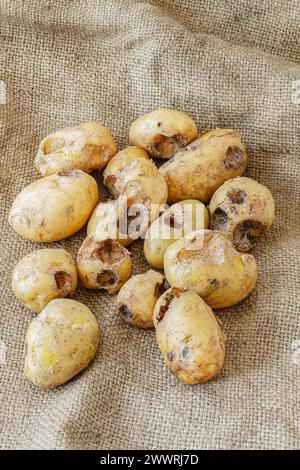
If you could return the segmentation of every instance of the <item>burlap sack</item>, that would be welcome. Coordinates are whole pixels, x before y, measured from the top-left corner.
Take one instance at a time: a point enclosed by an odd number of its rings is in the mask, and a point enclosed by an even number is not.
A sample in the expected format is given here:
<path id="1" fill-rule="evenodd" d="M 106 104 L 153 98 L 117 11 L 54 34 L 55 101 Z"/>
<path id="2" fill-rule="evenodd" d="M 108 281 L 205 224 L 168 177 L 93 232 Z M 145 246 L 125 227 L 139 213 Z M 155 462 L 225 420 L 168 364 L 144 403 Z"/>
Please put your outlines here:
<path id="1" fill-rule="evenodd" d="M 204 0 L 124 1 L 78 0 L 71 1 L 1 0 L 0 12 L 1 215 L 1 264 L 0 268 L 1 330 L 1 419 L 1 448 L 141 449 L 296 448 L 299 444 L 299 397 L 300 347 L 298 284 L 299 278 L 299 178 L 300 106 L 296 80 L 300 78 L 300 9 L 298 0 Z M 52 391 L 40 391 L 22 377 L 25 332 L 34 315 L 18 304 L 10 288 L 11 273 L 16 261 L 39 246 L 21 239 L 7 224 L 8 211 L 15 196 L 23 187 L 39 177 L 33 166 L 33 159 L 40 139 L 51 131 L 88 120 L 100 121 L 111 129 L 121 148 L 127 144 L 129 125 L 134 118 L 152 109 L 165 106 L 186 111 L 196 120 L 199 130 L 215 127 L 233 127 L 242 132 L 251 158 L 246 174 L 269 186 L 274 195 L 277 206 L 275 223 L 253 252 L 259 262 L 260 272 L 257 287 L 252 295 L 239 305 L 220 313 L 227 336 L 226 365 L 220 377 L 206 384 L 192 387 L 181 385 L 168 371 L 156 346 L 153 332 L 138 331 L 127 326 L 115 315 L 115 298 L 100 292 L 78 289 L 75 298 L 89 306 L 96 316 L 102 329 L 102 343 L 95 361 L 85 372 L 64 386 Z M 142 255 L 142 244 L 137 243 L 131 248 L 135 274 L 148 267 Z M 56 244 L 69 250 L 75 255 L 85 234 L 83 229 L 79 234 Z"/>

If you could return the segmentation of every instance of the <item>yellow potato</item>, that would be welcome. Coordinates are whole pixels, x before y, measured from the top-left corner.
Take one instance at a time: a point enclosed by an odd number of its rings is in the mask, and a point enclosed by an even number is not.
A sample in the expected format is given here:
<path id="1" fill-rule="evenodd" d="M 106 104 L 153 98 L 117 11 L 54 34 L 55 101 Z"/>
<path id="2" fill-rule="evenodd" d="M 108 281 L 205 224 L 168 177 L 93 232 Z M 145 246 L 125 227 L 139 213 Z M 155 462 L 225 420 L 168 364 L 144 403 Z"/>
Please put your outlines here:
<path id="1" fill-rule="evenodd" d="M 85 224 L 98 201 L 98 187 L 94 178 L 79 170 L 71 170 L 73 171 L 58 174 L 54 174 L 38 180 L 25 187 L 17 196 L 12 206 L 9 217 L 9 222 L 12 228 L 22 237 L 36 242 L 51 242 L 63 239 L 72 235 L 82 228 Z"/>
<path id="2" fill-rule="evenodd" d="M 65 383 L 85 368 L 95 356 L 99 342 L 99 328 L 96 319 L 88 307 L 76 301 L 68 299 L 57 299 L 49 302 L 42 312 L 32 321 L 27 332 L 26 341 L 27 348 L 24 371 L 25 376 L 38 387 L 47 388 L 53 388 Z"/>
<path id="3" fill-rule="evenodd" d="M 70 253 L 62 249 L 45 249 L 32 252 L 19 261 L 14 270 L 12 276 L 12 288 L 15 295 L 22 304 L 34 312 L 39 313 L 52 299 L 65 297 L 70 294 L 75 292 L 77 285 L 77 272 L 75 263 Z"/>
<path id="4" fill-rule="evenodd" d="M 195 384 L 208 381 L 220 372 L 224 362 L 225 350 L 225 339 L 216 317 L 210 307 L 194 292 L 181 290 L 173 286 L 161 296 L 156 304 L 153 317 L 156 330 L 157 343 L 167 365 L 180 381 L 186 384 Z"/>

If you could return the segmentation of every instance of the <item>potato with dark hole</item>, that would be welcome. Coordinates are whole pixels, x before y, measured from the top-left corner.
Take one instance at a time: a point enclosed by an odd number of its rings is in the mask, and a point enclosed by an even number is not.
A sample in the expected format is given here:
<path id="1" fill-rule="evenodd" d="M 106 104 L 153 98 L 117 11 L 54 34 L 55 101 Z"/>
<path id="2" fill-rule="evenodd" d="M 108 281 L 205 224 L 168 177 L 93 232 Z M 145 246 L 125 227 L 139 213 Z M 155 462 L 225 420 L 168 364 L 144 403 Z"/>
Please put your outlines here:
<path id="1" fill-rule="evenodd" d="M 103 168 L 117 151 L 117 146 L 109 130 L 102 125 L 93 122 L 89 122 L 80 125 L 63 129 L 49 135 L 42 140 L 35 158 L 35 167 L 43 176 L 47 176 L 51 174 L 75 169 L 79 169 L 87 173 L 89 173 L 94 170 Z"/>
<path id="2" fill-rule="evenodd" d="M 197 138 L 197 128 L 195 123 L 190 116 L 182 112 L 170 109 L 158 109 L 140 117 L 131 124 L 129 137 L 131 143 L 145 149 L 151 156 L 163 159 L 167 159 L 171 157 L 179 150 Z"/>
<path id="3" fill-rule="evenodd" d="M 131 260 L 129 251 L 122 245 L 116 241 L 110 239 L 102 241 L 95 241 L 92 236 L 88 236 L 83 242 L 79 251 L 76 264 L 80 283 L 85 287 L 91 289 L 104 289 L 110 294 L 117 292 L 128 279 L 131 275 Z"/>
<path id="4" fill-rule="evenodd" d="M 132 326 L 139 328 L 153 328 L 153 313 L 156 302 L 164 290 L 164 285 L 165 277 L 161 274 L 152 270 L 148 270 L 147 272 L 133 276 L 125 283 L 119 292 L 117 298 L 117 312 L 121 315 L 122 319 Z"/>
<path id="5" fill-rule="evenodd" d="M 273 197 L 268 188 L 254 180 L 246 177 L 238 177 L 224 183 L 215 193 L 210 202 L 209 208 L 211 216 L 210 223 L 210 228 L 224 233 L 231 239 L 235 247 L 238 251 L 245 252 L 249 251 L 255 244 L 262 233 L 271 226 L 274 218 L 275 210 L 275 205 Z"/>
<path id="6" fill-rule="evenodd" d="M 148 209 L 142 204 L 135 203 L 125 197 L 121 196 L 117 200 L 113 200 L 106 202 L 100 202 L 94 210 L 89 220 L 87 228 L 87 235 L 92 235 L 95 241 L 99 241 L 108 239 L 112 239 L 117 241 L 123 245 L 127 246 L 142 235 L 144 234 L 148 227 L 150 215 Z"/>
<path id="7" fill-rule="evenodd" d="M 164 265 L 164 254 L 167 248 L 176 240 L 193 231 L 205 228 L 208 228 L 209 220 L 209 216 L 207 208 L 200 201 L 194 200 L 187 200 L 174 204 L 152 223 L 145 235 L 144 248 L 144 253 L 147 260 L 150 265 L 158 269 L 163 269 Z"/>
<path id="8" fill-rule="evenodd" d="M 161 296 L 155 306 L 153 318 L 158 346 L 170 371 L 182 382 L 189 385 L 205 382 L 211 379 L 221 371 L 225 356 L 225 339 L 218 321 L 210 307 L 206 304 L 202 298 L 192 291 L 184 291 L 173 286 Z"/>
<path id="9" fill-rule="evenodd" d="M 257 278 L 257 265 L 254 257 L 249 254 L 242 254 L 235 250 L 231 242 L 224 234 L 210 230 L 201 230 L 189 234 L 181 239 L 176 241 L 166 249 L 164 260 L 165 277 L 171 286 L 194 291 L 201 296 L 211 308 L 220 308 L 232 306 L 244 299 L 254 288 Z"/>
<path id="10" fill-rule="evenodd" d="M 160 167 L 159 171 L 166 179 L 168 186 L 168 202 L 172 203 L 191 198 L 200 200 L 205 203 L 209 201 L 215 191 L 227 180 L 243 174 L 246 168 L 248 157 L 239 133 L 233 130 L 227 129 L 216 129 L 203 134 L 196 140 L 180 151 L 170 160 Z"/>
<path id="11" fill-rule="evenodd" d="M 57 299 L 49 302 L 40 314 L 30 324 L 26 337 L 26 344 L 27 348 L 24 371 L 24 375 L 37 386 L 43 388 L 53 388 L 63 384 L 87 367 L 97 352 L 100 337 L 99 328 L 96 319 L 88 307 L 76 301 L 69 299 Z"/>
<path id="12" fill-rule="evenodd" d="M 75 292 L 77 285 L 77 271 L 75 263 L 70 253 L 62 249 L 42 249 L 29 254 L 19 261 L 14 270 L 12 276 L 12 288 L 15 295 L 22 304 L 34 312 L 38 313 L 53 299 L 65 297 Z"/>
<path id="13" fill-rule="evenodd" d="M 97 183 L 93 177 L 79 170 L 71 170 L 73 171 L 58 174 L 54 174 L 38 180 L 25 187 L 17 196 L 12 206 L 9 216 L 9 222 L 11 226 L 21 237 L 37 242 L 51 242 L 63 239 L 72 235 L 81 229 L 85 224 L 98 201 L 99 196 Z"/>

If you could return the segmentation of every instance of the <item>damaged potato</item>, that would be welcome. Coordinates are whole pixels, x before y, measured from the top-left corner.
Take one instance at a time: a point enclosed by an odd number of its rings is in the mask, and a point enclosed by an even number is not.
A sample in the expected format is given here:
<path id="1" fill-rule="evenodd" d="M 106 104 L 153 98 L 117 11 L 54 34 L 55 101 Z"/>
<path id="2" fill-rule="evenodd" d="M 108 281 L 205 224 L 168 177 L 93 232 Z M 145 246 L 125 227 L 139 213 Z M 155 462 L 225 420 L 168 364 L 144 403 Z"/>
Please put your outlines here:
<path id="1" fill-rule="evenodd" d="M 72 171 L 54 174 L 38 180 L 32 183 L 23 189 L 16 198 L 12 206 L 9 216 L 9 222 L 11 226 L 21 237 L 37 242 L 51 242 L 63 239 L 72 235 L 81 229 L 85 224 L 98 201 L 98 187 L 94 178 L 79 170 L 72 170 Z"/>
<path id="2" fill-rule="evenodd" d="M 80 125 L 63 129 L 49 135 L 42 140 L 35 158 L 35 167 L 43 176 L 47 176 L 51 174 L 75 169 L 79 169 L 87 173 L 89 173 L 94 170 L 103 168 L 117 151 L 117 146 L 109 130 L 102 125 L 92 122 L 88 122 Z"/>
<path id="3" fill-rule="evenodd" d="M 153 328 L 153 313 L 155 304 L 164 289 L 164 283 L 165 279 L 163 275 L 153 270 L 148 270 L 147 272 L 133 276 L 125 283 L 119 292 L 117 298 L 117 312 L 121 315 L 122 319 L 132 326 L 140 328 Z"/>
<path id="4" fill-rule="evenodd" d="M 57 299 L 49 302 L 42 312 L 33 320 L 29 327 L 26 338 L 27 351 L 25 360 L 24 375 L 37 386 L 43 388 L 53 388 L 63 384 L 87 367 L 96 354 L 99 342 L 99 328 L 96 319 L 88 307 L 76 301 L 68 299 Z"/>
<path id="5" fill-rule="evenodd" d="M 163 159 L 167 159 L 173 156 L 180 148 L 184 147 L 191 142 L 197 137 L 197 128 L 195 122 L 186 114 L 182 112 L 170 109 L 158 109 L 142 116 L 131 124 L 129 137 L 131 143 L 145 149 L 151 156 Z"/>
<path id="6" fill-rule="evenodd" d="M 209 208 L 211 216 L 210 223 L 210 228 L 224 233 L 230 238 L 238 251 L 245 252 L 249 251 L 255 244 L 260 235 L 271 226 L 274 218 L 275 210 L 275 205 L 273 197 L 268 188 L 252 179 L 245 177 L 238 177 L 224 183 L 215 193 L 210 202 Z"/>
<path id="7" fill-rule="evenodd" d="M 201 296 L 211 308 L 220 308 L 232 306 L 244 299 L 254 288 L 257 277 L 257 265 L 254 257 L 249 254 L 242 254 L 235 250 L 231 242 L 224 234 L 210 230 L 202 230 L 192 233 L 181 239 L 176 241 L 166 249 L 164 260 L 165 277 L 171 286 L 194 291 Z"/>
<path id="8" fill-rule="evenodd" d="M 173 374 L 182 382 L 189 385 L 205 382 L 211 379 L 220 372 L 224 362 L 225 350 L 225 339 L 217 319 L 212 310 L 195 292 L 187 291 L 172 287 L 161 296 L 156 304 L 153 317 L 156 334 L 157 343 L 167 365 Z"/>
<path id="9" fill-rule="evenodd" d="M 226 181 L 235 177 L 243 174 L 246 168 L 248 157 L 239 133 L 233 130 L 227 129 L 216 129 L 205 133 L 196 140 L 179 152 L 170 160 L 160 167 L 159 172 L 165 177 L 168 187 L 168 202 L 172 203 L 191 198 L 200 200 L 205 203 L 209 201 L 215 191 Z"/>
<path id="10" fill-rule="evenodd" d="M 38 313 L 53 299 L 65 297 L 75 292 L 77 285 L 77 272 L 75 263 L 70 253 L 62 249 L 43 249 L 31 253 L 24 257 L 15 267 L 12 276 L 12 288 L 15 295 L 22 304 L 34 312 Z"/>
<path id="11" fill-rule="evenodd" d="M 110 294 L 117 292 L 128 279 L 131 275 L 131 260 L 129 251 L 122 245 L 116 241 L 109 239 L 101 241 L 94 240 L 92 236 L 88 236 L 83 242 L 79 251 L 76 264 L 80 282 L 84 287 L 92 289 L 104 289 Z"/>
<path id="12" fill-rule="evenodd" d="M 147 260 L 150 265 L 158 269 L 163 269 L 164 265 L 164 254 L 167 248 L 176 240 L 193 231 L 205 228 L 208 228 L 209 220 L 209 214 L 204 204 L 196 200 L 186 200 L 173 205 L 167 210 L 157 219 L 152 223 L 145 235 L 144 248 L 144 253 Z"/>

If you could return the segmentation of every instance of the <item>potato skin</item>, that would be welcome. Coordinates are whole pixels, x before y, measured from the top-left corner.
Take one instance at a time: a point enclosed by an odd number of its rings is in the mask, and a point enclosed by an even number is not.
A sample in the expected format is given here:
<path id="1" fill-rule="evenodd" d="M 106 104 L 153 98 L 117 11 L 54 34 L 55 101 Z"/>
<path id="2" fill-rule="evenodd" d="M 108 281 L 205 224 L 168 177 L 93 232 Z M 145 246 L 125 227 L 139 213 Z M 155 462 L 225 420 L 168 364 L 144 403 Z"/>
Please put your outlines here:
<path id="1" fill-rule="evenodd" d="M 131 124 L 129 136 L 131 143 L 145 149 L 151 156 L 163 159 L 167 159 L 171 157 L 181 148 L 193 141 L 197 136 L 197 128 L 195 122 L 186 114 L 182 112 L 170 109 L 162 109 L 155 110 L 140 117 Z"/>
<path id="2" fill-rule="evenodd" d="M 245 252 L 249 251 L 255 244 L 260 235 L 271 226 L 275 213 L 275 203 L 272 195 L 267 187 L 250 178 L 244 177 L 237 177 L 226 182 L 215 192 L 210 202 L 209 208 L 211 216 L 210 228 L 222 232 L 228 236 L 238 251 Z"/>
<path id="3" fill-rule="evenodd" d="M 15 295 L 22 304 L 34 312 L 38 313 L 53 299 L 65 297 L 70 294 L 74 293 L 77 287 L 77 271 L 75 263 L 70 253 L 62 249 L 43 249 L 32 252 L 19 261 L 15 267 L 12 276 L 12 288 Z"/>
<path id="4" fill-rule="evenodd" d="M 257 278 L 257 265 L 254 257 L 249 254 L 241 254 L 235 250 L 230 240 L 219 232 L 208 230 L 201 230 L 189 234 L 181 239 L 174 242 L 165 252 L 164 265 L 166 278 L 170 285 L 178 288 L 194 290 L 211 308 L 220 308 L 232 306 L 244 299 L 254 288 Z"/>
<path id="5" fill-rule="evenodd" d="M 174 204 L 152 223 L 145 235 L 144 248 L 144 253 L 147 260 L 150 265 L 158 269 L 163 269 L 164 265 L 164 254 L 167 248 L 175 241 L 191 231 L 208 228 L 209 220 L 209 214 L 204 204 L 196 200 L 187 200 Z M 185 212 L 186 209 L 192 213 Z"/>
<path id="6" fill-rule="evenodd" d="M 153 270 L 149 270 L 144 273 L 133 276 L 123 285 L 117 296 L 117 312 L 121 315 L 122 319 L 132 326 L 139 328 L 153 328 L 153 313 L 155 304 L 159 297 L 164 286 L 165 277 L 161 274 Z"/>
<path id="7" fill-rule="evenodd" d="M 42 312 L 31 322 L 26 337 L 27 350 L 25 360 L 24 375 L 37 386 L 43 388 L 52 388 L 63 384 L 87 367 L 96 354 L 100 337 L 99 328 L 96 319 L 88 307 L 76 301 L 68 299 L 57 299 L 49 302 Z"/>
<path id="8" fill-rule="evenodd" d="M 89 173 L 94 170 L 103 168 L 117 151 L 117 146 L 110 132 L 105 126 L 92 122 L 88 122 L 80 125 L 62 129 L 47 136 L 41 142 L 35 160 L 35 167 L 43 176 L 47 176 L 51 174 L 75 169 L 79 169 L 87 173 Z"/>
<path id="9" fill-rule="evenodd" d="M 24 238 L 36 242 L 51 242 L 63 239 L 74 234 L 84 226 L 97 202 L 99 197 L 97 184 L 94 178 L 79 170 L 74 170 L 69 172 L 58 174 L 54 174 L 38 180 L 25 187 L 17 196 L 12 206 L 9 216 L 9 222 L 14 231 Z"/>
<path id="10" fill-rule="evenodd" d="M 203 134 L 196 140 L 179 152 L 170 160 L 160 167 L 159 171 L 166 179 L 168 186 L 168 202 L 172 203 L 187 199 L 197 199 L 205 203 L 209 201 L 215 191 L 227 180 L 243 174 L 246 168 L 248 157 L 239 133 L 230 129 L 216 129 Z"/>
<path id="11" fill-rule="evenodd" d="M 219 324 L 211 308 L 194 292 L 181 290 L 174 287 L 169 289 L 161 296 L 156 304 L 153 317 L 156 330 L 156 338 L 158 346 L 169 369 L 182 382 L 189 385 L 205 382 L 211 379 L 221 371 L 225 356 L 225 339 Z"/>

